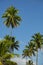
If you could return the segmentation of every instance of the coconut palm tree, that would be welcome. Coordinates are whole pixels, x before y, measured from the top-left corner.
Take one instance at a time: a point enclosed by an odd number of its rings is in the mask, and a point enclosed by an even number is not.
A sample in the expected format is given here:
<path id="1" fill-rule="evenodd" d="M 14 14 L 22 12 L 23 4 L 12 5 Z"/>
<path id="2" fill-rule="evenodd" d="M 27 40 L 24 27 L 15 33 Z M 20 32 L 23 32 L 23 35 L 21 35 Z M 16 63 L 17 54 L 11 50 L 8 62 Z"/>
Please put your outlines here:
<path id="1" fill-rule="evenodd" d="M 26 44 L 24 51 L 23 49 L 23 54 L 22 54 L 24 59 L 25 56 L 26 58 L 26 65 L 27 65 L 27 58 L 29 57 L 31 60 L 31 56 L 34 55 L 35 55 L 34 50 L 34 48 L 32 42 L 30 42 L 30 44 L 29 42 L 27 46 Z"/>
<path id="2" fill-rule="evenodd" d="M 31 40 L 33 44 L 34 43 L 35 44 L 35 48 L 37 52 L 36 59 L 36 65 L 38 65 L 38 49 L 41 49 L 41 46 L 43 42 L 43 35 L 39 34 L 41 33 L 37 33 L 33 35 Z"/>
<path id="3" fill-rule="evenodd" d="M 10 60 L 13 56 L 14 58 L 15 53 L 14 55 L 11 51 L 10 53 L 11 49 L 10 51 L 9 49 L 12 44 L 11 45 L 12 42 L 10 40 L 4 39 L 0 41 L 0 61 L 2 65 L 9 65 L 9 62 L 13 64 L 10 65 L 16 65 L 14 64 L 18 65 L 17 64 L 16 62 L 13 62 Z M 13 49 L 14 49 L 14 48 L 13 47 Z M 7 61 L 8 61 L 8 62 L 7 63 Z"/>
<path id="4" fill-rule="evenodd" d="M 4 24 L 8 27 L 10 27 L 11 25 L 12 30 L 15 26 L 16 28 L 20 23 L 21 19 L 19 15 L 18 17 L 18 10 L 14 7 L 12 6 L 8 8 L 3 15 L 2 18 L 5 18 Z M 12 35 L 12 32 L 11 33 Z"/>
<path id="5" fill-rule="evenodd" d="M 19 41 L 15 41 L 15 37 L 7 35 L 5 36 L 5 40 L 7 40 L 7 42 L 10 41 L 10 46 L 11 44 L 10 49 L 10 50 L 14 51 L 14 49 L 19 50 Z"/>
<path id="6" fill-rule="evenodd" d="M 24 57 L 22 58 L 26 58 L 26 65 L 27 65 L 27 57 L 29 56 L 30 57 L 28 49 L 24 49 L 23 52 L 22 56 Z"/>
<path id="7" fill-rule="evenodd" d="M 32 42 L 31 40 L 28 44 L 27 46 L 26 44 L 26 47 L 29 51 L 32 57 L 33 54 L 35 57 L 35 50 L 36 52 L 35 46 Z"/>
<path id="8" fill-rule="evenodd" d="M 32 42 L 31 40 L 28 44 L 27 46 L 26 44 L 26 49 L 28 49 L 29 50 L 30 60 L 33 61 L 32 56 L 35 56 L 35 50 L 36 52 L 35 46 Z"/>

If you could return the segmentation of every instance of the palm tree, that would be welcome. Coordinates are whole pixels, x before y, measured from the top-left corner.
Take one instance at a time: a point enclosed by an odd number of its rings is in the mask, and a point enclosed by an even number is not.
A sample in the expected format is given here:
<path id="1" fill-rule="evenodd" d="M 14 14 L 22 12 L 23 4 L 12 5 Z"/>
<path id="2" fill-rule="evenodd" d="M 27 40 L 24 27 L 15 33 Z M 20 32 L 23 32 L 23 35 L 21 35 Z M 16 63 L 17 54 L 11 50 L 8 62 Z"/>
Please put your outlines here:
<path id="1" fill-rule="evenodd" d="M 31 40 L 28 44 L 27 46 L 26 44 L 26 49 L 28 49 L 30 53 L 31 57 L 32 55 L 35 56 L 35 50 L 36 52 L 35 46 L 32 42 Z"/>
<path id="2" fill-rule="evenodd" d="M 17 65 L 17 63 L 15 62 L 13 62 L 10 60 L 13 56 L 14 58 L 15 53 L 14 55 L 11 51 L 10 53 L 11 50 L 9 50 L 10 46 L 12 46 L 12 44 L 11 40 L 5 39 L 4 39 L 0 41 L 0 63 L 4 65 L 9 65 L 9 63 L 13 63 L 10 65 Z M 14 48 L 13 47 L 13 49 L 14 49 Z M 7 61 L 8 61 L 8 62 L 7 63 Z"/>
<path id="3" fill-rule="evenodd" d="M 43 35 L 39 34 L 41 33 L 37 33 L 32 36 L 32 41 L 31 39 L 32 43 L 36 44 L 35 45 L 35 48 L 37 52 L 36 59 L 36 65 L 38 65 L 38 49 L 41 49 L 41 46 L 43 42 Z"/>
<path id="4" fill-rule="evenodd" d="M 23 52 L 22 56 L 24 57 L 22 58 L 26 58 L 26 65 L 27 65 L 27 57 L 30 57 L 28 49 L 24 49 Z"/>
<path id="5" fill-rule="evenodd" d="M 26 44 L 24 51 L 23 49 L 23 54 L 22 54 L 24 59 L 25 56 L 26 58 L 26 65 L 27 65 L 27 59 L 28 57 L 32 60 L 31 58 L 33 54 L 35 57 L 35 51 L 34 53 L 35 50 L 34 45 L 31 41 L 30 44 L 29 42 L 27 46 Z"/>
<path id="6" fill-rule="evenodd" d="M 10 46 L 10 50 L 13 51 L 15 50 L 13 49 L 19 50 L 19 41 L 15 41 L 15 37 L 7 35 L 5 37 L 5 41 L 6 39 L 8 43 L 9 40 L 10 44 L 9 42 Z"/>
<path id="7" fill-rule="evenodd" d="M 4 24 L 8 27 L 12 26 L 10 27 L 12 27 L 13 30 L 13 28 L 18 26 L 19 25 L 21 20 L 20 16 L 18 16 L 18 10 L 14 7 L 12 6 L 8 8 L 3 15 L 2 18 L 5 18 Z M 12 35 L 12 32 L 11 33 Z"/>
<path id="8" fill-rule="evenodd" d="M 35 51 L 36 51 L 34 43 L 33 44 L 31 40 L 28 44 L 27 46 L 26 44 L 26 49 L 28 49 L 30 57 L 30 60 L 33 61 L 32 56 L 35 56 Z"/>

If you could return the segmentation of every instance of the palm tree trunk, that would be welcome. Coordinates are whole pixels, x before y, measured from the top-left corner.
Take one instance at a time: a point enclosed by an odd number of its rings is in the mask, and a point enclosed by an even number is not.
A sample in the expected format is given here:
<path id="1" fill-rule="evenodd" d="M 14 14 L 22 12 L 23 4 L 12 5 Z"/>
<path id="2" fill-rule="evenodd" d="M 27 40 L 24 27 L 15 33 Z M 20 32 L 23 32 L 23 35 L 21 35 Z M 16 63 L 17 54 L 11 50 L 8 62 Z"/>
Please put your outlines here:
<path id="1" fill-rule="evenodd" d="M 26 58 L 26 65 L 27 65 L 27 56 Z"/>
<path id="2" fill-rule="evenodd" d="M 38 51 L 37 49 L 36 60 L 36 65 L 38 65 Z"/>

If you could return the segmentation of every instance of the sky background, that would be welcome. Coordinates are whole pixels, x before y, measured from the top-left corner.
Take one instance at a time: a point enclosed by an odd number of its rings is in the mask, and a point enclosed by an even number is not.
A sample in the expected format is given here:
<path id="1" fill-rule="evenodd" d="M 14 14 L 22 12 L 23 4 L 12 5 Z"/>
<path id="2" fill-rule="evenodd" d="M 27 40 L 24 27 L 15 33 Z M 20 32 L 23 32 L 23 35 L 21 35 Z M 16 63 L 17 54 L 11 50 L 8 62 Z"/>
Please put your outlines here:
<path id="1" fill-rule="evenodd" d="M 41 34 L 43 34 L 43 0 L 0 0 L 0 38 L 3 38 L 4 36 L 9 34 L 10 35 L 10 30 L 11 30 L 10 28 L 9 29 L 3 24 L 4 19 L 1 18 L 2 17 L 2 15 L 8 7 L 9 7 L 13 5 L 16 8 L 19 10 L 19 14 L 21 16 L 22 20 L 20 24 L 20 26 L 17 27 L 17 28 L 15 28 L 12 31 L 13 32 L 12 36 L 15 36 L 16 37 L 16 40 L 19 40 L 20 43 L 20 47 L 18 52 L 16 51 L 15 52 L 19 53 L 19 54 L 22 54 L 22 51 L 24 49 L 24 46 L 29 42 L 29 40 L 31 39 L 31 37 L 34 33 L 40 32 Z M 41 60 L 39 61 L 39 65 L 43 65 L 42 57 L 43 57 L 43 52 L 41 52 L 39 51 L 40 54 L 39 54 L 39 59 Z M 40 62 L 41 61 L 41 62 Z"/>

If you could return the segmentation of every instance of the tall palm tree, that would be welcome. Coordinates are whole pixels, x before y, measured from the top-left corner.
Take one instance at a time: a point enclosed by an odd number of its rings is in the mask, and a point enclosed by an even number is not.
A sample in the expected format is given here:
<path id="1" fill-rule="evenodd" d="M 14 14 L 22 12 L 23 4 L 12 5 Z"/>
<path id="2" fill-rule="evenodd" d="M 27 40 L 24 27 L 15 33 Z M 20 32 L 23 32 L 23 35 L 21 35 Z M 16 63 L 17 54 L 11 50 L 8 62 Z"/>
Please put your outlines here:
<path id="1" fill-rule="evenodd" d="M 30 57 L 28 49 L 24 49 L 23 52 L 22 56 L 24 57 L 22 58 L 26 58 L 26 65 L 27 65 L 27 57 L 29 56 Z"/>
<path id="2" fill-rule="evenodd" d="M 8 49 L 12 46 L 12 41 L 4 38 L 4 39 L 0 41 L 0 60 L 1 64 L 5 65 L 9 65 L 9 63 L 13 63 L 10 65 L 17 65 L 17 63 L 11 61 L 10 59 L 13 57 L 14 57 L 15 54 L 12 53 L 11 50 Z M 14 49 L 14 48 L 13 47 L 13 49 Z M 7 61 L 8 61 L 8 62 L 7 63 Z"/>
<path id="3" fill-rule="evenodd" d="M 26 57 L 26 65 L 27 65 L 27 57 L 28 57 L 32 60 L 31 58 L 33 54 L 35 57 L 35 51 L 34 53 L 35 50 L 34 45 L 31 41 L 30 44 L 29 42 L 27 46 L 26 44 L 24 51 L 23 49 L 23 55 L 22 53 L 23 57 Z"/>
<path id="4" fill-rule="evenodd" d="M 39 34 L 41 33 L 37 33 L 32 36 L 32 41 L 31 39 L 32 43 L 36 44 L 35 45 L 35 48 L 37 52 L 36 59 L 36 65 L 38 65 L 38 49 L 41 49 L 41 46 L 43 42 L 43 35 Z"/>
<path id="5" fill-rule="evenodd" d="M 27 46 L 26 44 L 26 49 L 28 49 L 30 57 L 30 60 L 33 61 L 32 56 L 35 56 L 35 50 L 36 52 L 35 46 L 32 42 L 31 40 L 28 44 Z"/>
<path id="6" fill-rule="evenodd" d="M 13 30 L 13 28 L 18 26 L 19 25 L 21 20 L 20 16 L 18 16 L 18 10 L 14 7 L 12 6 L 8 8 L 3 15 L 2 18 L 5 18 L 4 24 L 8 27 L 12 26 L 10 27 L 12 27 Z M 11 33 L 12 35 L 12 32 Z"/>

